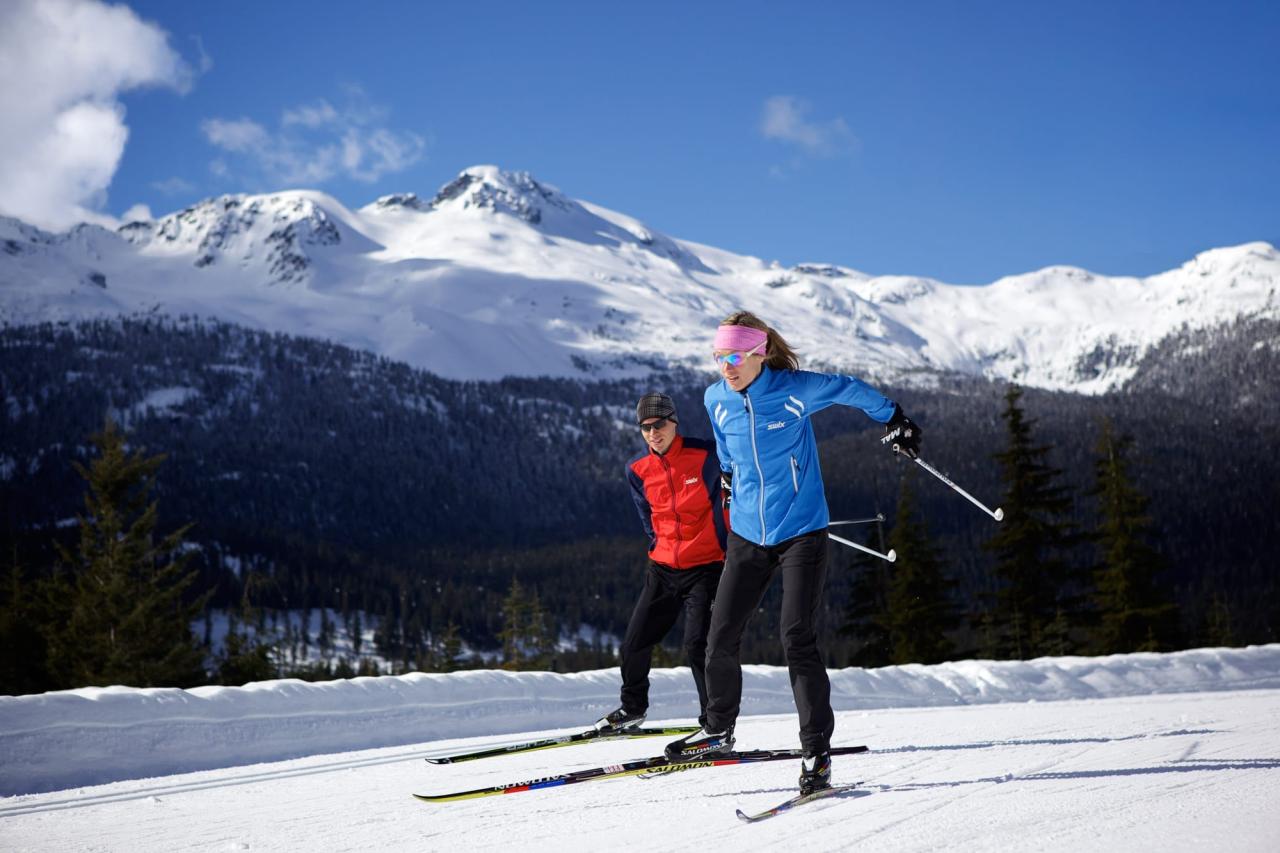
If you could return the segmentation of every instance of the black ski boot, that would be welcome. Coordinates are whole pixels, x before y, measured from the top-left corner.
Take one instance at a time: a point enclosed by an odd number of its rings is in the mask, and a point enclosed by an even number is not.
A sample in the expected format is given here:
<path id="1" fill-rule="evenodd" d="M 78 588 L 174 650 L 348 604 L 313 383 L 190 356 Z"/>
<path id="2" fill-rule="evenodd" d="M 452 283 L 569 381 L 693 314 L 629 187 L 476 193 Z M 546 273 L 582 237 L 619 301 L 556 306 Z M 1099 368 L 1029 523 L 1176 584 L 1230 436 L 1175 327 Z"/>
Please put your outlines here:
<path id="1" fill-rule="evenodd" d="M 829 752 L 824 751 L 802 758 L 802 769 L 799 779 L 800 795 L 808 795 L 820 790 L 831 787 L 831 757 Z"/>
<path id="2" fill-rule="evenodd" d="M 645 712 L 634 713 L 626 711 L 622 706 L 603 717 L 595 723 L 595 728 L 602 733 L 616 732 L 641 726 L 647 717 Z"/>
<path id="3" fill-rule="evenodd" d="M 712 732 L 705 726 L 701 729 L 667 745 L 664 752 L 666 757 L 673 762 L 689 761 L 706 757 L 713 757 L 732 751 L 735 743 L 732 726 L 720 732 Z"/>

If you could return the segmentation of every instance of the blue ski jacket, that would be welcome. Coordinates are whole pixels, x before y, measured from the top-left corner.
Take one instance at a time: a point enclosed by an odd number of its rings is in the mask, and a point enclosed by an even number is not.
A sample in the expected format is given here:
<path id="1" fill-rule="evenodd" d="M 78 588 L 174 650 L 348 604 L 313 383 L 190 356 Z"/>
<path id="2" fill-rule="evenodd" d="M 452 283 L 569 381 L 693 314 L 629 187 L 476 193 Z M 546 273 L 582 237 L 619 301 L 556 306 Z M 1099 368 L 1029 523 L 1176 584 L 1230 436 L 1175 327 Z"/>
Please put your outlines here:
<path id="1" fill-rule="evenodd" d="M 732 471 L 730 525 L 735 534 L 766 547 L 828 526 L 829 516 L 810 416 L 836 403 L 859 408 L 874 420 L 886 424 L 892 416 L 896 403 L 855 377 L 794 370 L 775 370 L 765 365 L 760 375 L 742 392 L 732 390 L 723 379 L 708 387 L 703 399 L 712 423 L 721 470 Z"/>

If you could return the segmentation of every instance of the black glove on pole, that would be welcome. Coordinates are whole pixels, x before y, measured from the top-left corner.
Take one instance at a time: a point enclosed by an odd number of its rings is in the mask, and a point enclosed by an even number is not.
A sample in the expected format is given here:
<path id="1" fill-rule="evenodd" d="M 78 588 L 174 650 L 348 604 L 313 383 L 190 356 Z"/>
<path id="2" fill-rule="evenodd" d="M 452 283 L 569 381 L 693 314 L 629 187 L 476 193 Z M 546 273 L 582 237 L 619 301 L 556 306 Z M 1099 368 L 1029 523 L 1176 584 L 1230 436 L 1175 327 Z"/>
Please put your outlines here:
<path id="1" fill-rule="evenodd" d="M 919 454 L 922 431 L 919 426 L 906 416 L 901 407 L 895 403 L 895 408 L 891 419 L 885 426 L 886 433 L 881 442 L 889 445 L 895 453 L 901 453 L 912 459 L 918 458 Z"/>
<path id="2" fill-rule="evenodd" d="M 990 516 L 998 522 L 1003 520 L 1004 514 L 1002 509 L 991 510 L 920 457 L 919 453 L 920 441 L 922 432 L 918 425 L 905 416 L 900 406 L 896 404 L 893 415 L 886 425 L 886 433 L 881 439 L 881 443 L 890 445 L 895 453 L 902 453 Z"/>

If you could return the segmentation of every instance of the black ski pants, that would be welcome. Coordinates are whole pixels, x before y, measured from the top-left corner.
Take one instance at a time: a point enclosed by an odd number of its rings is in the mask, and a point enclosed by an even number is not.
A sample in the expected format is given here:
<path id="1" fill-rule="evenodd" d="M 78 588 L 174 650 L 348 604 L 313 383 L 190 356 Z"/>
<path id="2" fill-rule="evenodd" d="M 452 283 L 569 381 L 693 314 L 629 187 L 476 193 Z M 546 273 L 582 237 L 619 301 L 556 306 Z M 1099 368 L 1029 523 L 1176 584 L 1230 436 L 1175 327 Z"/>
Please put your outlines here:
<path id="1" fill-rule="evenodd" d="M 694 679 L 699 699 L 699 721 L 704 723 L 707 704 L 705 673 L 706 646 L 712 603 L 716 596 L 723 564 L 716 562 L 685 569 L 675 569 L 650 561 L 645 577 L 645 583 L 634 609 L 620 651 L 622 680 L 621 700 L 624 710 L 635 713 L 646 712 L 649 702 L 649 677 L 653 647 L 660 643 L 676 622 L 682 610 L 685 614 L 684 647 Z"/>
<path id="2" fill-rule="evenodd" d="M 775 575 L 781 572 L 783 585 L 781 636 L 800 725 L 801 747 L 810 754 L 828 750 L 835 723 L 830 701 L 830 681 L 817 644 L 816 623 L 826 578 L 828 535 L 824 528 L 769 546 L 760 546 L 730 531 L 725 567 L 712 616 L 707 653 L 708 723 L 710 731 L 721 731 L 735 723 L 740 711 L 742 684 L 740 656 L 741 637 Z"/>

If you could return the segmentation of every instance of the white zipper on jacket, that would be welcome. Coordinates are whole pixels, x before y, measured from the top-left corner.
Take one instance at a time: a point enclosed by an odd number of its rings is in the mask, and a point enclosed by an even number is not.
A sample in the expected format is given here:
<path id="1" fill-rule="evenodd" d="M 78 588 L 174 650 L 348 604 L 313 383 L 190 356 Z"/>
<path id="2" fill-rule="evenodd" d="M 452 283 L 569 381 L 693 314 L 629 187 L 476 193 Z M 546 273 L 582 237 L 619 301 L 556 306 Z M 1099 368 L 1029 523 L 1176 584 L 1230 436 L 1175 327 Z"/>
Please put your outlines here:
<path id="1" fill-rule="evenodd" d="M 790 458 L 792 479 L 793 481 L 793 489 L 797 495 L 799 490 L 798 485 L 798 463 L 793 454 Z"/>
<path id="2" fill-rule="evenodd" d="M 754 460 L 760 481 L 759 514 L 761 529 L 761 540 L 759 544 L 765 545 L 767 538 L 764 501 L 765 497 L 765 480 L 763 470 L 758 456 L 754 412 L 749 392 L 744 391 L 743 396 L 749 415 L 749 427 Z"/>

